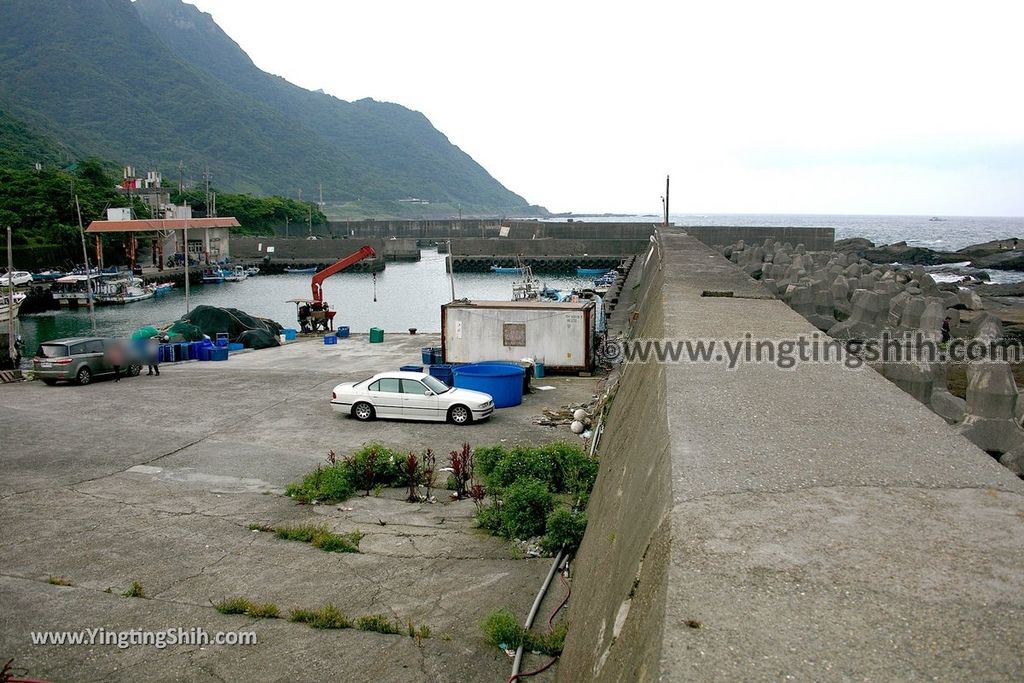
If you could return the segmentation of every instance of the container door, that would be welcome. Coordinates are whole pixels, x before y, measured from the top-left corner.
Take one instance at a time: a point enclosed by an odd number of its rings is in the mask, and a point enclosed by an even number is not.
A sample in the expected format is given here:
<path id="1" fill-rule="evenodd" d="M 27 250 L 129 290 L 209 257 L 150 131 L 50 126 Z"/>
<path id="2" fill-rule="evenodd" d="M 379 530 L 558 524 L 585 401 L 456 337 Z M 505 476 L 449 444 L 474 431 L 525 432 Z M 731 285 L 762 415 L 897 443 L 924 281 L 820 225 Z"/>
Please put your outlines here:
<path id="1" fill-rule="evenodd" d="M 429 388 L 420 381 L 408 379 L 402 379 L 403 416 L 407 419 L 432 420 L 444 419 L 444 416 L 439 414 L 439 399 Z"/>
<path id="2" fill-rule="evenodd" d="M 369 387 L 371 401 L 374 406 L 377 416 L 384 417 L 401 418 L 403 414 L 403 407 L 400 380 L 396 378 L 382 378 Z"/>

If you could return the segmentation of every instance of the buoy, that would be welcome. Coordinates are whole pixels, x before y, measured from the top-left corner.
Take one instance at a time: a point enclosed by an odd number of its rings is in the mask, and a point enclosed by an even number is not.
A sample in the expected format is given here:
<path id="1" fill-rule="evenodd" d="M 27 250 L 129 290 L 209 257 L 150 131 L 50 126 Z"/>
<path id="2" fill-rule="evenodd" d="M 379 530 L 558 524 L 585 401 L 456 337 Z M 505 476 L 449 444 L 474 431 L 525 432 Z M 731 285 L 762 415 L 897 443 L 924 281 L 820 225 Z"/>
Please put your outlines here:
<path id="1" fill-rule="evenodd" d="M 584 421 L 587 415 L 585 410 L 581 408 L 576 410 L 573 414 L 573 419 L 580 422 Z"/>
<path id="2" fill-rule="evenodd" d="M 571 431 L 575 434 L 581 434 L 584 430 L 584 423 L 578 420 L 574 420 L 570 426 Z"/>

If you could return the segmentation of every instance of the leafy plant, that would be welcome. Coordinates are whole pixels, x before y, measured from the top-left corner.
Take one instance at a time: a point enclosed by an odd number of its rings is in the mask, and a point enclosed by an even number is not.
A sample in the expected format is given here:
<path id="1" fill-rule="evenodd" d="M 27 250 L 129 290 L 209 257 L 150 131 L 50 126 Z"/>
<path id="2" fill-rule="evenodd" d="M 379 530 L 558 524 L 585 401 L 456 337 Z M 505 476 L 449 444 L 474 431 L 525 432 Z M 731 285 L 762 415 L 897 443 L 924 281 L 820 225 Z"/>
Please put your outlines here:
<path id="1" fill-rule="evenodd" d="M 461 499 L 467 497 L 467 484 L 473 477 L 473 452 L 469 443 L 464 443 L 462 449 L 458 451 L 453 450 L 449 454 L 449 459 L 451 471 L 451 476 L 454 481 L 455 491 L 456 498 Z"/>
<path id="2" fill-rule="evenodd" d="M 232 598 L 226 598 L 214 604 L 214 608 L 219 612 L 223 614 L 243 614 L 255 618 L 262 618 L 275 619 L 280 617 L 279 611 L 276 605 L 272 603 L 257 604 L 243 597 L 236 597 Z"/>
<path id="3" fill-rule="evenodd" d="M 48 579 L 48 583 L 52 585 L 65 586 L 71 586 L 73 585 L 69 580 L 62 576 L 50 576 Z"/>
<path id="4" fill-rule="evenodd" d="M 338 463 L 334 456 L 334 452 L 330 451 L 328 455 L 328 463 L 326 467 L 320 464 L 298 484 L 289 484 L 285 490 L 285 494 L 303 503 L 319 502 L 326 503 L 334 503 L 344 501 L 354 493 L 354 489 L 349 468 L 343 463 Z"/>
<path id="5" fill-rule="evenodd" d="M 500 534 L 502 529 L 503 522 L 500 508 L 496 505 L 482 506 L 476 514 L 476 525 L 480 528 L 487 530 L 494 534 Z"/>
<path id="6" fill-rule="evenodd" d="M 421 460 L 422 470 L 422 481 L 426 491 L 426 499 L 429 501 L 431 497 L 431 490 L 435 483 L 436 467 L 436 457 L 431 448 L 427 448 Z"/>
<path id="7" fill-rule="evenodd" d="M 358 530 L 342 534 L 333 533 L 323 524 L 303 524 L 291 526 L 284 525 L 276 527 L 274 531 L 277 537 L 282 539 L 310 543 L 315 547 L 328 552 L 340 552 L 359 553 L 359 543 L 364 535 Z"/>
<path id="8" fill-rule="evenodd" d="M 516 649 L 523 641 L 523 629 L 512 612 L 507 608 L 500 608 L 489 613 L 485 618 L 481 626 L 484 633 L 485 641 L 490 645 L 506 649 Z"/>
<path id="9" fill-rule="evenodd" d="M 483 509 L 485 497 L 486 497 L 486 490 L 479 482 L 474 479 L 469 490 L 469 494 L 476 506 L 478 513 Z"/>
<path id="10" fill-rule="evenodd" d="M 533 478 L 524 478 L 517 481 L 505 489 L 501 508 L 502 520 L 502 533 L 508 538 L 526 539 L 544 533 L 547 516 L 553 505 L 553 499 L 544 482 Z"/>
<path id="11" fill-rule="evenodd" d="M 300 623 L 306 623 L 316 629 L 344 629 L 352 627 L 352 623 L 333 603 L 328 603 L 315 611 L 296 609 L 292 610 L 289 615 L 289 621 Z"/>
<path id="12" fill-rule="evenodd" d="M 578 547 L 581 542 L 585 532 L 587 521 L 586 512 L 577 512 L 564 505 L 556 508 L 548 515 L 546 522 L 546 531 L 542 544 L 545 551 L 552 554 L 556 553 L 563 547 L 571 551 Z"/>
<path id="13" fill-rule="evenodd" d="M 406 457 L 403 472 L 408 492 L 407 497 L 407 502 L 419 502 L 418 486 L 422 476 L 419 461 L 415 453 L 410 451 Z"/>
<path id="14" fill-rule="evenodd" d="M 391 487 L 400 485 L 404 482 L 402 468 L 405 458 L 394 451 L 378 443 L 370 443 L 343 460 L 350 471 L 352 487 L 365 491 L 368 497 L 375 486 Z"/>

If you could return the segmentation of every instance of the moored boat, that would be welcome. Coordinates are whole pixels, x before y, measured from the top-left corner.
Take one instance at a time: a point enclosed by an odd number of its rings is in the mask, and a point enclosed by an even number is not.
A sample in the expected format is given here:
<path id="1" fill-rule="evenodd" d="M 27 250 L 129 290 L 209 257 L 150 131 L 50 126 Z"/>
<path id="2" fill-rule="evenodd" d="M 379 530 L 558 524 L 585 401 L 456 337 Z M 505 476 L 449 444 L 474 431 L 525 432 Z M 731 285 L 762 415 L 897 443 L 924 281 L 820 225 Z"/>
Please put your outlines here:
<path id="1" fill-rule="evenodd" d="M 71 274 L 55 280 L 51 288 L 52 295 L 59 305 L 65 307 L 88 306 L 90 288 L 95 292 L 96 282 L 100 275 L 94 274 Z"/>
<path id="2" fill-rule="evenodd" d="M 224 282 L 239 282 L 245 280 L 248 276 L 247 270 L 240 265 L 238 265 L 231 271 L 224 271 Z"/>
<path id="3" fill-rule="evenodd" d="M 311 274 L 317 272 L 317 267 L 299 268 L 285 267 L 283 272 L 290 274 Z"/>
<path id="4" fill-rule="evenodd" d="M 577 276 L 584 277 L 602 276 L 616 271 L 610 271 L 606 268 L 589 268 L 577 267 L 576 272 Z"/>
<path id="5" fill-rule="evenodd" d="M 497 273 L 512 274 L 521 274 L 524 272 L 522 267 L 504 267 L 495 265 L 491 265 L 490 268 L 491 272 Z"/>
<path id="6" fill-rule="evenodd" d="M 226 272 L 220 268 L 216 268 L 208 268 L 203 271 L 202 276 L 202 283 L 221 283 L 225 281 Z"/>
<path id="7" fill-rule="evenodd" d="M 154 297 L 154 292 L 143 284 L 142 280 L 132 275 L 127 275 L 103 279 L 97 283 L 95 298 L 96 304 L 127 304 L 148 299 Z"/>
<path id="8" fill-rule="evenodd" d="M 11 295 L 5 291 L 0 299 L 0 323 L 6 323 L 10 320 L 17 317 L 21 305 L 27 297 L 25 294 L 18 292 Z"/>

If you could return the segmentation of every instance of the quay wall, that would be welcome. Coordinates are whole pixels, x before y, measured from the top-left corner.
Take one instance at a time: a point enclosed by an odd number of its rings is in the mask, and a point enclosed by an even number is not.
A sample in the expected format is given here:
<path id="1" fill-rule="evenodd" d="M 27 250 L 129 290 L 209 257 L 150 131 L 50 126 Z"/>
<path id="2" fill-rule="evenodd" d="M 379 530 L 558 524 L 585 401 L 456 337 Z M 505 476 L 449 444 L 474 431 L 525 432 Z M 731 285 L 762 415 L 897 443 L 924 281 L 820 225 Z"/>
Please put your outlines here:
<path id="1" fill-rule="evenodd" d="M 639 253 L 649 247 L 649 237 L 640 239 L 561 239 L 553 238 L 531 239 L 494 239 L 464 238 L 451 240 L 450 252 L 454 257 L 467 256 L 512 256 L 521 255 L 525 257 L 577 256 L 624 257 Z"/>
<path id="2" fill-rule="evenodd" d="M 1024 483 L 951 429 L 944 421 L 869 368 L 848 369 L 841 363 L 800 363 L 786 371 L 774 365 L 682 362 L 625 364 L 599 448 L 601 468 L 588 511 L 588 530 L 574 562 L 568 633 L 558 672 L 558 680 L 724 680 L 949 679 L 1014 680 L 1024 665 L 1024 493 Z M 658 248 L 645 267 L 633 331 L 636 337 L 716 340 L 813 338 L 819 332 L 718 253 L 690 235 L 661 234 Z M 733 297 L 701 296 L 705 291 L 732 292 Z"/>

